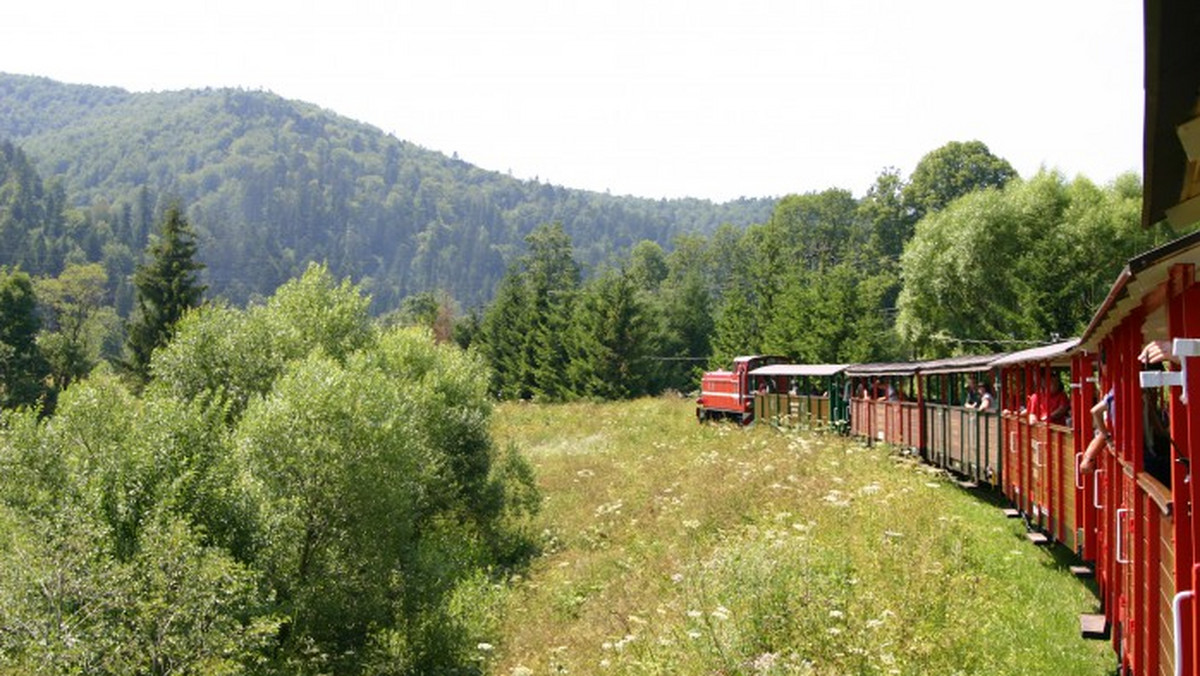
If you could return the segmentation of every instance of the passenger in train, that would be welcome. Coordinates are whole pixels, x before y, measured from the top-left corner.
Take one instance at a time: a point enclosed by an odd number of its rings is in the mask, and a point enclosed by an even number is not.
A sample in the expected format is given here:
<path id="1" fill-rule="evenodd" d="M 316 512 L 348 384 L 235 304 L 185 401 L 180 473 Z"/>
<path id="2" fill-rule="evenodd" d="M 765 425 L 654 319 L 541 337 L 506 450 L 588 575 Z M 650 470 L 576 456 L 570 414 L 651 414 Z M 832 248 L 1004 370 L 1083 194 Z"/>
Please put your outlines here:
<path id="1" fill-rule="evenodd" d="M 978 384 L 974 375 L 967 375 L 967 383 L 964 395 L 964 407 L 978 410 L 980 399 L 978 392 Z"/>
<path id="2" fill-rule="evenodd" d="M 978 403 L 974 408 L 980 411 L 987 412 L 995 412 L 996 408 L 996 401 L 990 384 L 985 381 L 982 381 L 977 384 L 977 393 Z"/>
<path id="3" fill-rule="evenodd" d="M 1104 446 L 1113 449 L 1113 433 L 1112 424 L 1115 417 L 1114 402 L 1114 392 L 1111 388 L 1090 410 L 1093 421 L 1093 437 L 1083 455 L 1080 466 L 1081 473 L 1090 473 L 1095 469 L 1096 457 Z M 1103 372 L 1103 357 L 1101 363 Z"/>
<path id="4" fill-rule="evenodd" d="M 1081 460 L 1080 471 L 1084 473 L 1090 473 L 1095 469 L 1097 456 L 1103 447 L 1113 448 L 1113 424 L 1115 420 L 1115 406 L 1114 391 L 1111 387 L 1106 394 L 1089 410 L 1093 421 L 1093 438 L 1089 443 Z M 1099 357 L 1100 383 L 1107 379 L 1106 353 L 1102 350 Z"/>
<path id="5" fill-rule="evenodd" d="M 1040 399 L 1039 395 L 1040 385 L 1040 379 L 1035 373 L 1035 379 L 1030 385 L 1030 390 L 1024 404 L 1017 413 L 1023 416 L 1028 416 L 1028 422 L 1032 424 L 1038 421 L 1038 412 L 1040 408 Z"/>
<path id="6" fill-rule="evenodd" d="M 1155 393 L 1151 392 L 1149 398 L 1144 394 L 1142 403 L 1143 415 L 1143 460 L 1146 471 L 1163 484 L 1170 486 L 1170 439 L 1168 434 L 1169 424 L 1165 418 L 1165 407 L 1152 398 Z M 1091 410 L 1094 426 L 1094 436 L 1084 453 L 1080 467 L 1082 472 L 1091 472 L 1095 467 L 1096 457 L 1104 446 L 1111 448 L 1114 431 L 1115 409 L 1114 392 L 1111 388 Z M 1142 363 L 1153 364 L 1175 360 L 1169 341 L 1150 341 L 1140 352 L 1138 358 Z M 1106 372 L 1106 360 L 1103 351 L 1100 358 L 1101 378 Z"/>
<path id="7" fill-rule="evenodd" d="M 1142 390 L 1143 463 L 1145 471 L 1161 483 L 1169 487 L 1171 483 L 1171 459 L 1173 442 L 1170 435 L 1170 427 L 1167 398 L 1162 390 L 1151 388 Z M 1171 342 L 1164 340 L 1158 340 L 1147 343 L 1138 355 L 1138 360 L 1143 366 L 1143 370 L 1162 368 L 1162 364 L 1179 361 L 1173 354 Z"/>
<path id="8" fill-rule="evenodd" d="M 1036 392 L 1031 398 L 1031 404 L 1029 409 L 1030 421 L 1046 422 L 1054 424 L 1064 424 L 1070 411 L 1070 401 L 1063 391 L 1061 380 L 1056 376 L 1051 376 L 1048 383 L 1049 390 L 1043 398 Z"/>
<path id="9" fill-rule="evenodd" d="M 1067 421 L 1067 416 L 1070 412 L 1070 401 L 1062 390 L 1062 381 L 1056 376 L 1050 376 L 1050 393 L 1044 401 L 1037 401 L 1040 408 L 1038 412 L 1038 420 L 1057 425 L 1061 425 Z"/>
<path id="10" fill-rule="evenodd" d="M 1174 363 L 1179 363 L 1178 358 L 1174 355 L 1171 342 L 1166 340 L 1149 341 L 1143 348 L 1138 357 L 1139 361 L 1146 364 L 1155 364 L 1170 361 Z"/>

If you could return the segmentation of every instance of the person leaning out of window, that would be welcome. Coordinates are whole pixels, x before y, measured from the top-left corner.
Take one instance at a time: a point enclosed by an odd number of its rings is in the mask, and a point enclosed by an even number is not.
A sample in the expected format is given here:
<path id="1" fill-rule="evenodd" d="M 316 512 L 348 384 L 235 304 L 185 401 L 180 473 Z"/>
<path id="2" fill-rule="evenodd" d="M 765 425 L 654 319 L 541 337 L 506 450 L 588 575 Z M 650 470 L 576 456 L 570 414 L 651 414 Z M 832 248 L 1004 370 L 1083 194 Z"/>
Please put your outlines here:
<path id="1" fill-rule="evenodd" d="M 1094 426 L 1094 435 L 1083 455 L 1080 467 L 1082 472 L 1089 473 L 1095 469 L 1096 457 L 1102 447 L 1112 448 L 1114 431 L 1115 407 L 1114 393 L 1111 388 L 1091 410 Z M 1169 341 L 1161 340 L 1148 342 L 1138 356 L 1138 361 L 1145 364 L 1153 364 L 1168 361 L 1177 362 Z M 1102 353 L 1100 362 L 1102 378 L 1106 369 L 1106 361 Z"/>

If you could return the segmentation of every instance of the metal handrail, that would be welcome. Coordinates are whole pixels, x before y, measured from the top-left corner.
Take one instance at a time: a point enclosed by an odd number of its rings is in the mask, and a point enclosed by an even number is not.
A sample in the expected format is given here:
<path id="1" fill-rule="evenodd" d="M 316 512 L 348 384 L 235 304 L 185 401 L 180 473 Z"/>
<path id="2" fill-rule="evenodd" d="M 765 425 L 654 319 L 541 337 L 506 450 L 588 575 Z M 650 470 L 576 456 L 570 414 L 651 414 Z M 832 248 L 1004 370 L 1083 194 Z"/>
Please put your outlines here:
<path id="1" fill-rule="evenodd" d="M 1097 509 L 1103 509 L 1103 505 L 1098 500 L 1100 496 L 1099 479 L 1100 475 L 1105 471 L 1102 469 L 1096 469 L 1093 473 L 1093 507 Z"/>
<path id="2" fill-rule="evenodd" d="M 1122 517 L 1123 513 L 1131 512 L 1130 508 L 1118 508 L 1116 515 L 1116 561 L 1121 564 L 1125 564 L 1129 563 L 1129 558 L 1123 558 L 1124 547 L 1124 543 L 1122 524 L 1124 520 Z"/>
<path id="3" fill-rule="evenodd" d="M 1085 489 L 1082 477 L 1081 464 L 1082 466 L 1083 452 L 1075 453 L 1074 473 L 1075 471 L 1075 485 L 1076 489 L 1081 490 Z"/>

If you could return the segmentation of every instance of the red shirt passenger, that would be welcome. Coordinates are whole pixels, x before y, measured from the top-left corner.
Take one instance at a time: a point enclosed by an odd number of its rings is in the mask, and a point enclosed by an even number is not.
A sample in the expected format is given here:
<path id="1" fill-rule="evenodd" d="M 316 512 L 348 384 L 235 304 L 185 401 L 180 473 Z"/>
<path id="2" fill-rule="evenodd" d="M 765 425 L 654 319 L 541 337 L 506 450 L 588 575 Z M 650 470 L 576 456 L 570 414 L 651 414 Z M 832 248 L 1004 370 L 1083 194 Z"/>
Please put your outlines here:
<path id="1" fill-rule="evenodd" d="M 1044 397 L 1039 396 L 1036 400 L 1037 409 L 1030 412 L 1036 413 L 1038 420 L 1055 424 L 1063 424 L 1070 411 L 1070 401 L 1063 391 L 1061 381 L 1055 376 L 1049 380 L 1049 394 Z"/>

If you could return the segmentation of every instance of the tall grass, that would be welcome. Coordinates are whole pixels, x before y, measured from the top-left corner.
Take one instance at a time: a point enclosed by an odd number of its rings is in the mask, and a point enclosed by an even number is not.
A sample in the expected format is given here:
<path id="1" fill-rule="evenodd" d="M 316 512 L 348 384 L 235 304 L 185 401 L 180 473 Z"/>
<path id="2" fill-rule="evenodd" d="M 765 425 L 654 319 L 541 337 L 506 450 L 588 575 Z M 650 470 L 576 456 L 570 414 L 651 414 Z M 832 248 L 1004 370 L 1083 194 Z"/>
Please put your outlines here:
<path id="1" fill-rule="evenodd" d="M 501 605 L 497 634 L 484 658 L 492 674 L 1103 674 L 1115 663 L 1107 644 L 1079 639 L 1078 613 L 1096 611 L 1095 595 L 1068 574 L 1060 557 L 1026 543 L 1019 523 L 1005 520 L 996 505 L 964 491 L 944 475 L 880 447 L 868 448 L 845 438 L 781 432 L 765 426 L 696 425 L 689 402 L 666 398 L 605 405 L 503 406 L 496 416 L 496 436 L 519 444 L 537 468 L 546 500 L 542 515 L 546 552 L 525 578 L 514 580 Z"/>

